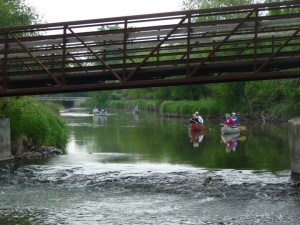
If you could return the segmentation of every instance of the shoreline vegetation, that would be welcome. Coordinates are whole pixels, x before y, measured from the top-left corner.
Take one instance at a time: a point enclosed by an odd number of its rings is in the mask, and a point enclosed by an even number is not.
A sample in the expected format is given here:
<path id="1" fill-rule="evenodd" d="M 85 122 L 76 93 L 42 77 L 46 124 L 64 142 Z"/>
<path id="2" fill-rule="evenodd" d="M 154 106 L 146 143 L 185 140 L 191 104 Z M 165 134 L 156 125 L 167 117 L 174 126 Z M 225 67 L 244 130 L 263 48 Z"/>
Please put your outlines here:
<path id="1" fill-rule="evenodd" d="M 14 159 L 31 159 L 48 157 L 63 154 L 68 140 L 68 129 L 64 121 L 59 115 L 60 106 L 56 104 L 40 102 L 30 97 L 14 97 L 2 99 L 0 107 L 1 116 L 10 118 L 11 124 L 11 146 Z M 151 112 L 157 112 L 163 117 L 184 120 L 188 120 L 195 111 L 199 112 L 205 121 L 224 121 L 224 113 L 230 113 L 230 111 L 216 101 L 210 100 L 192 101 L 171 101 L 149 100 L 111 100 L 106 102 L 106 107 L 131 110 L 138 104 L 139 109 Z M 231 110 L 237 113 L 241 121 L 250 122 L 256 122 L 261 123 L 268 122 L 285 123 L 292 117 L 278 115 L 266 116 L 262 113 L 254 113 L 240 112 L 236 110 Z M 88 102 L 85 106 L 88 106 Z"/>
<path id="2" fill-rule="evenodd" d="M 192 114 L 197 111 L 200 113 L 203 118 L 207 121 L 211 120 L 216 121 L 216 120 L 220 121 L 224 120 L 225 113 L 235 112 L 238 116 L 240 120 L 250 122 L 254 122 L 263 123 L 267 122 L 276 123 L 285 123 L 294 116 L 292 115 L 266 115 L 263 111 L 259 113 L 244 112 L 234 109 L 229 109 L 218 102 L 213 100 L 189 101 L 169 101 L 147 100 L 111 100 L 107 102 L 108 107 L 115 108 L 120 108 L 130 110 L 138 104 L 140 110 L 159 112 L 160 115 L 167 118 L 182 119 L 187 119 L 191 118 Z"/>
<path id="3" fill-rule="evenodd" d="M 68 129 L 64 121 L 59 114 L 59 105 L 51 103 L 40 102 L 30 97 L 12 97 L 8 98 L 4 98 L 0 103 L 0 109 L 1 117 L 10 118 L 11 142 L 11 150 L 13 158 L 42 158 L 56 155 L 64 153 L 68 138 Z"/>
<path id="4" fill-rule="evenodd" d="M 225 113 L 236 112 L 240 119 L 248 122 L 252 121 L 259 122 L 286 122 L 295 115 L 299 114 L 300 104 L 298 103 L 300 98 L 300 79 L 289 79 L 282 81 L 235 82 L 228 84 L 208 85 L 204 84 L 179 87 L 171 87 L 140 89 L 129 91 L 117 90 L 109 92 L 107 91 L 93 92 L 90 96 L 94 99 L 85 105 L 90 107 L 100 103 L 108 107 L 128 109 L 133 108 L 137 103 L 140 110 L 159 112 L 161 116 L 181 119 L 190 118 L 193 112 L 198 111 L 205 120 L 223 120 Z M 2 98 L 0 102 L 0 116 L 10 118 L 11 124 L 11 130 L 12 152 L 14 156 L 22 156 L 29 152 L 33 152 L 37 151 L 36 156 L 45 156 L 40 152 L 45 152 L 45 145 L 52 152 L 52 146 L 58 149 L 64 149 L 68 140 L 68 130 L 65 123 L 59 114 L 58 106 L 53 104 L 38 102 L 28 97 L 13 97 L 9 98 Z M 0 22 L 0 27 L 8 27 L 35 24 L 41 22 L 42 19 L 34 7 L 27 6 L 23 0 L 17 1 L 0 1 L 3 16 Z M 208 5 L 203 1 L 185 0 L 182 5 L 182 9 L 187 10 L 201 8 L 211 8 L 212 6 L 216 8 L 232 5 L 239 5 L 241 1 L 213 1 Z M 195 101 L 184 101 L 184 99 L 191 99 L 195 100 L 200 98 L 205 100 Z M 278 15 L 285 13 L 284 9 L 276 11 Z M 139 99 L 144 98 L 148 100 L 124 100 L 122 98 L 133 99 Z M 174 101 L 151 100 L 149 99 L 169 99 Z M 107 26 L 107 29 L 115 29 L 115 26 Z M 255 1 L 246 1 L 245 3 L 253 3 Z M 111 100 L 113 99 L 121 99 L 123 100 Z M 219 98 L 219 102 L 214 100 Z"/>

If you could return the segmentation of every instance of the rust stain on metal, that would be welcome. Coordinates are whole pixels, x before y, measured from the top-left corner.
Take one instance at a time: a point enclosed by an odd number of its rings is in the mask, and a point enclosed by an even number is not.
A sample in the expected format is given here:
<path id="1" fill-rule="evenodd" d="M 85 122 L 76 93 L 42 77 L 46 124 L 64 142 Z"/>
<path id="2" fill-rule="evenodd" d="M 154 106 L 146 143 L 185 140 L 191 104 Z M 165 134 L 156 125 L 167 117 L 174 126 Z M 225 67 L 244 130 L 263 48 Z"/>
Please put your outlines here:
<path id="1" fill-rule="evenodd" d="M 181 85 L 273 79 L 281 79 L 299 77 L 300 73 L 300 56 L 298 50 L 300 46 L 300 18 L 299 13 L 300 1 L 281 2 L 196 10 L 182 11 L 101 19 L 0 28 L 0 96 L 32 95 L 37 94 L 119 89 L 162 86 Z M 285 13 L 275 15 L 265 13 L 285 9 Z"/>

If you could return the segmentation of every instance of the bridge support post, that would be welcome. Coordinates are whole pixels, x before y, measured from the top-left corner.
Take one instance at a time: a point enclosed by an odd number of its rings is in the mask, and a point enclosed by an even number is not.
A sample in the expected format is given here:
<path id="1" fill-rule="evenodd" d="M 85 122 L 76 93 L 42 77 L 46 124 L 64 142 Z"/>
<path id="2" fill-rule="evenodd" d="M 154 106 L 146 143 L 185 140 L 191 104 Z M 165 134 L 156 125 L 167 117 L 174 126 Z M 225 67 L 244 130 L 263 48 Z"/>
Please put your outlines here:
<path id="1" fill-rule="evenodd" d="M 10 126 L 10 119 L 8 118 L 0 118 L 0 161 L 2 161 L 12 159 L 11 149 L 11 145 Z"/>
<path id="2" fill-rule="evenodd" d="M 288 127 L 289 133 L 289 152 L 290 156 L 291 174 L 292 178 L 300 179 L 300 117 L 296 117 L 296 118 L 291 119 L 288 121 L 289 125 Z"/>

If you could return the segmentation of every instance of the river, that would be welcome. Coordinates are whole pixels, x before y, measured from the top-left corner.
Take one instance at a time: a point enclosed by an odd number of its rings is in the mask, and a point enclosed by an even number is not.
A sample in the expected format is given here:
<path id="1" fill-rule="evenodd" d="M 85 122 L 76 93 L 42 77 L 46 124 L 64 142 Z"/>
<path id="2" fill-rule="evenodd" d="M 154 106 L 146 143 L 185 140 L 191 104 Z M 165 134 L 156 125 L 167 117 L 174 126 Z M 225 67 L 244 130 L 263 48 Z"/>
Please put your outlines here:
<path id="1" fill-rule="evenodd" d="M 145 112 L 134 114 L 129 111 L 109 111 L 107 117 L 94 117 L 81 109 L 62 114 L 70 129 L 70 138 L 65 155 L 45 159 L 28 161 L 23 160 L 6 164 L 0 166 L 0 225 L 54 225 L 61 224 L 80 225 L 109 224 L 113 225 L 136 224 L 156 225 L 215 224 L 245 225 L 262 224 L 283 225 L 300 224 L 300 190 L 293 183 L 290 177 L 287 125 L 251 124 L 244 123 L 248 129 L 233 139 L 221 136 L 218 122 L 206 121 L 210 131 L 203 136 L 188 133 L 188 122 L 161 118 L 158 114 Z"/>

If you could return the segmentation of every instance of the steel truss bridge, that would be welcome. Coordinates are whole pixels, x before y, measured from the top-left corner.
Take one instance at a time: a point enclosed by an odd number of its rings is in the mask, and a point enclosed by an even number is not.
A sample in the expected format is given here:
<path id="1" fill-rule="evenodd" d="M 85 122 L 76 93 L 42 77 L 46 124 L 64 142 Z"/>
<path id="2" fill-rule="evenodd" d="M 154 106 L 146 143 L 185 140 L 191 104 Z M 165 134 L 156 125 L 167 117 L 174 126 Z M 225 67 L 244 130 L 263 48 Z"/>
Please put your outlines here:
<path id="1" fill-rule="evenodd" d="M 300 73 L 300 1 L 288 1 L 284 2 L 183 11 L 89 20 L 33 25 L 29 26 L 0 28 L 0 96 L 34 95 L 39 94 L 119 89 L 145 87 L 240 81 L 292 78 L 299 77 Z"/>

